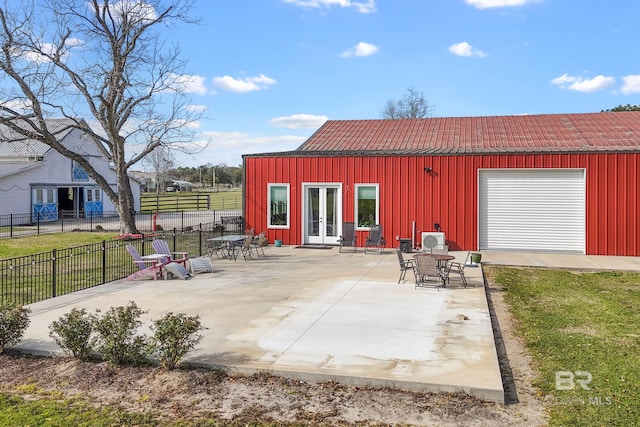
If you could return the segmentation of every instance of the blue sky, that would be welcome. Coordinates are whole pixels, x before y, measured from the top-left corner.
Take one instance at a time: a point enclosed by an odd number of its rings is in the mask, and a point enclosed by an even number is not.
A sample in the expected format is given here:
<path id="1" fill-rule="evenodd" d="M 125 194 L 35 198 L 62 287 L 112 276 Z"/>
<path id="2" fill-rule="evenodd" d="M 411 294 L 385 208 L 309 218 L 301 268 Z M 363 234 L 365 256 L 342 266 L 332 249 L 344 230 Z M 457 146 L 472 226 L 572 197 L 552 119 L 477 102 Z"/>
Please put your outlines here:
<path id="1" fill-rule="evenodd" d="M 599 1 L 527 0 L 199 0 L 192 14 L 201 19 L 200 25 L 177 29 L 168 39 L 181 45 L 191 82 L 189 86 L 193 103 L 206 111 L 199 123 L 200 141 L 208 141 L 208 147 L 196 156 L 177 155 L 178 166 L 196 166 L 207 163 L 240 166 L 242 154 L 294 150 L 328 119 L 380 119 L 387 100 L 401 98 L 410 86 L 423 94 L 433 108 L 431 117 L 506 115 L 596 112 L 623 104 L 640 104 L 640 57 L 638 53 L 640 2 L 625 0 Z"/>

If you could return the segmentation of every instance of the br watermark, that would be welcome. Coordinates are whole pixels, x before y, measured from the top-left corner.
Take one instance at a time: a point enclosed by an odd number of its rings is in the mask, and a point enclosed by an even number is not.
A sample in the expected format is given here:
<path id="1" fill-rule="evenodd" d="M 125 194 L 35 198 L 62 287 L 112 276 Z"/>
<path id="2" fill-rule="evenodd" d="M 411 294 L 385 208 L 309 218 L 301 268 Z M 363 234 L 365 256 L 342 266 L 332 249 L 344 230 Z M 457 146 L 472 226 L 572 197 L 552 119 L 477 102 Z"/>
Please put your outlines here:
<path id="1" fill-rule="evenodd" d="M 588 386 L 593 380 L 592 374 L 588 371 L 555 371 L 555 389 L 562 391 L 580 389 L 588 391 L 592 389 Z M 613 404 L 613 398 L 610 396 L 588 396 L 584 397 L 576 396 L 564 398 L 560 397 L 554 397 L 553 405 L 582 405 L 607 406 Z"/>
<path id="2" fill-rule="evenodd" d="M 584 390 L 590 390 L 588 384 L 592 383 L 593 378 L 591 373 L 587 371 L 556 371 L 555 376 L 555 390 L 573 390 L 576 386 L 576 384 Z"/>

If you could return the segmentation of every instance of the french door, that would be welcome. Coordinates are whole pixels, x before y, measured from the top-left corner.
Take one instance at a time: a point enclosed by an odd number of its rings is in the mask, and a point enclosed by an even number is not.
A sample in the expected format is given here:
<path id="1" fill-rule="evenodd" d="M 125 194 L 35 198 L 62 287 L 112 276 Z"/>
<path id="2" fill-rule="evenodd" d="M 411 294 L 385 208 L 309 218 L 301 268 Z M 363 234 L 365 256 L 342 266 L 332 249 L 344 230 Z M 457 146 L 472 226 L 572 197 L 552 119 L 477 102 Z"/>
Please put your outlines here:
<path id="1" fill-rule="evenodd" d="M 32 217 L 34 222 L 47 221 L 58 220 L 58 207 L 57 192 L 55 191 L 55 187 L 32 187 Z"/>
<path id="2" fill-rule="evenodd" d="M 339 229 L 341 222 L 341 188 L 340 184 L 303 184 L 304 195 L 303 200 L 304 205 L 303 209 L 304 239 L 304 244 L 338 244 L 340 231 Z"/>
<path id="3" fill-rule="evenodd" d="M 94 218 L 103 216 L 103 211 L 102 190 L 98 188 L 85 187 L 84 203 L 84 207 L 85 217 L 92 217 Z"/>

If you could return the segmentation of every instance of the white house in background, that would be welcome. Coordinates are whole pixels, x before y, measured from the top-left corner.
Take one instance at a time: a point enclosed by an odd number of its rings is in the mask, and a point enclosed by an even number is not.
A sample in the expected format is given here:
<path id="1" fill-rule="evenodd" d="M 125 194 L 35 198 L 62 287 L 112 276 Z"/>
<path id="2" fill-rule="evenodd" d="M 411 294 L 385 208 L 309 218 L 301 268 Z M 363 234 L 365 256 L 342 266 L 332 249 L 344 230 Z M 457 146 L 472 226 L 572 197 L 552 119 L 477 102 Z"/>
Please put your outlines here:
<path id="1" fill-rule="evenodd" d="M 31 213 L 32 221 L 52 221 L 58 219 L 62 214 L 75 217 L 100 217 L 106 212 L 115 212 L 114 205 L 80 165 L 39 141 L 26 139 L 0 124 L 0 215 Z M 59 141 L 67 148 L 83 155 L 110 184 L 115 191 L 117 186 L 116 174 L 111 164 L 109 154 L 102 145 L 78 129 L 70 129 L 59 134 Z M 70 123 L 69 119 L 49 119 L 46 124 L 54 134 Z M 140 211 L 140 182 L 130 179 L 135 202 L 135 210 Z"/>

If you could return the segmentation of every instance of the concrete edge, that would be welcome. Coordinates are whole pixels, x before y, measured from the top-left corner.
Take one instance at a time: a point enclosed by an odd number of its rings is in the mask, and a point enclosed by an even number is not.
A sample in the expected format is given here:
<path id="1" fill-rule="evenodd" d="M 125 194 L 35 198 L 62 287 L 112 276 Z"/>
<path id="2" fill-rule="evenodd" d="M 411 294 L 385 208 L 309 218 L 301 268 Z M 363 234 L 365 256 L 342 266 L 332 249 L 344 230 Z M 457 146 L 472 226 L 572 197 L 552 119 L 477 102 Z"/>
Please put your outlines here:
<path id="1" fill-rule="evenodd" d="M 449 393 L 453 394 L 461 392 L 478 399 L 490 402 L 504 404 L 504 389 L 492 389 L 451 385 L 445 385 L 437 383 L 431 383 L 395 380 L 379 378 L 304 372 L 278 369 L 260 368 L 262 369 L 234 366 L 226 366 L 201 363 L 185 362 L 186 365 L 198 368 L 214 369 L 221 370 L 233 375 L 249 376 L 259 374 L 265 374 L 319 384 L 327 382 L 336 382 L 347 386 L 381 388 L 389 388 L 401 391 L 431 393 Z"/>

